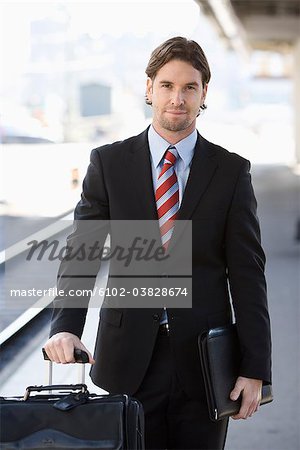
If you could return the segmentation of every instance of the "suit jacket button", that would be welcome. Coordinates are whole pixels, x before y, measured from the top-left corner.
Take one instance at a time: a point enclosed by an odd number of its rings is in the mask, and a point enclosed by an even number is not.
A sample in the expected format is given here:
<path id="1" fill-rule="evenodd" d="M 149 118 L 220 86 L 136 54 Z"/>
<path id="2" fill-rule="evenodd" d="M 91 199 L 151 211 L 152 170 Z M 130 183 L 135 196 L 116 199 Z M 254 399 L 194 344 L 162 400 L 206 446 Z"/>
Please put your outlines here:
<path id="1" fill-rule="evenodd" d="M 152 316 L 155 321 L 161 320 L 160 319 L 160 318 L 159 314 L 153 314 L 153 316 Z"/>

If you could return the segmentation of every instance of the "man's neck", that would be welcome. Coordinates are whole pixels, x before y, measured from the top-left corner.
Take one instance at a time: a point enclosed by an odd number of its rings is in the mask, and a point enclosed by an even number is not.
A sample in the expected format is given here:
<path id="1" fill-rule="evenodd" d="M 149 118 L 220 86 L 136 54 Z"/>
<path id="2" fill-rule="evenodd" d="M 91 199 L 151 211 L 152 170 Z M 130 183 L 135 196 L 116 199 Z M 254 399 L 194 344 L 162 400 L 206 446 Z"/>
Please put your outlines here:
<path id="1" fill-rule="evenodd" d="M 168 142 L 173 145 L 175 145 L 182 140 L 191 134 L 195 129 L 195 124 L 191 125 L 191 126 L 184 130 L 176 131 L 167 130 L 161 127 L 154 123 L 152 123 L 152 125 L 155 131 L 164 139 Z"/>

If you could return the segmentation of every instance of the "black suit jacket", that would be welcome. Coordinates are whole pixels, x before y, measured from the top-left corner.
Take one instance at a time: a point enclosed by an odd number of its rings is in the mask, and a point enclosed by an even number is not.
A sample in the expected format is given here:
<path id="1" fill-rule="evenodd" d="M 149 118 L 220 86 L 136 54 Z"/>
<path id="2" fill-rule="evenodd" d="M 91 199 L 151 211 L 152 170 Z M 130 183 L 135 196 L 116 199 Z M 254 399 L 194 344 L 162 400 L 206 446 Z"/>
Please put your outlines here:
<path id="1" fill-rule="evenodd" d="M 190 396 L 201 398 L 204 394 L 203 382 L 197 347 L 197 336 L 205 329 L 232 322 L 231 295 L 243 357 L 239 375 L 271 382 L 270 329 L 264 272 L 265 256 L 260 243 L 260 233 L 256 210 L 256 202 L 249 173 L 250 163 L 243 158 L 209 142 L 199 134 L 189 176 L 179 212 L 179 219 L 192 219 L 193 229 L 193 308 L 168 309 L 171 347 L 175 360 L 177 372 L 183 387 Z M 82 197 L 75 210 L 75 219 L 79 221 L 83 219 L 138 220 L 157 219 L 157 214 L 152 179 L 150 154 L 146 130 L 139 135 L 120 142 L 94 149 L 83 185 Z M 101 308 L 95 351 L 96 364 L 92 367 L 91 375 L 94 382 L 109 392 L 126 392 L 133 395 L 140 385 L 150 362 L 163 309 Z M 85 309 L 55 308 L 52 321 L 51 335 L 61 331 L 69 331 L 81 337 L 86 313 Z M 79 238 L 76 229 L 68 241 L 74 243 Z M 56 299 L 57 307 L 62 299 Z"/>

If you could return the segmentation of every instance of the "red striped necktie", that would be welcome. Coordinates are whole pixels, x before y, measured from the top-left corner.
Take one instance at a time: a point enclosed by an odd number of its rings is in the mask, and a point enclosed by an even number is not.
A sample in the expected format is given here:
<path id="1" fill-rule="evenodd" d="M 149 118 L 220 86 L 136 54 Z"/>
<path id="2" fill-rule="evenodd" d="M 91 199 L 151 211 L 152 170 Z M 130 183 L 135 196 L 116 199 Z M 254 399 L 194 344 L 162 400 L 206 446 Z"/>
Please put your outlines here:
<path id="1" fill-rule="evenodd" d="M 167 249 L 171 238 L 178 212 L 179 206 L 179 188 L 177 176 L 174 167 L 178 154 L 175 146 L 170 146 L 165 153 L 161 173 L 159 174 L 155 197 L 156 197 L 156 202 L 160 229 L 163 248 Z"/>

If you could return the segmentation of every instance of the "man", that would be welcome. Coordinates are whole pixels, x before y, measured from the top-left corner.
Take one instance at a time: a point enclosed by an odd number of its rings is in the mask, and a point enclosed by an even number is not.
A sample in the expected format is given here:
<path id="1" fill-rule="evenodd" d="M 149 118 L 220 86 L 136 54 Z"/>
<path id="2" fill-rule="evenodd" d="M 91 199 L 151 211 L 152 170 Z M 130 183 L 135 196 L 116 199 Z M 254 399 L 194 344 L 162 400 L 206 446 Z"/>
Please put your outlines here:
<path id="1" fill-rule="evenodd" d="M 196 119 L 205 105 L 210 69 L 202 48 L 195 42 L 179 36 L 166 41 L 153 51 L 146 70 L 147 78 L 146 102 L 153 106 L 153 124 L 138 136 L 93 150 L 90 165 L 84 181 L 82 197 L 75 210 L 75 219 L 134 220 L 159 220 L 163 246 L 167 250 L 172 238 L 175 219 L 192 220 L 193 228 L 192 280 L 193 308 L 116 308 L 102 308 L 94 358 L 89 353 L 92 366 L 91 376 L 94 382 L 109 392 L 126 392 L 142 401 L 145 413 L 146 449 L 219 449 L 224 448 L 228 419 L 216 423 L 209 421 L 196 338 L 205 329 L 232 322 L 229 289 L 229 284 L 243 357 L 238 378 L 230 396 L 235 401 L 242 394 L 242 405 L 235 419 L 251 417 L 258 409 L 262 383 L 271 383 L 270 362 L 270 330 L 264 271 L 265 256 L 261 247 L 259 226 L 256 214 L 256 204 L 249 172 L 250 163 L 243 158 L 205 140 L 196 130 Z M 63 308 L 54 310 L 50 340 L 46 343 L 46 350 L 53 361 L 64 363 L 73 362 L 73 347 L 85 348 L 80 338 L 84 324 L 85 310 Z"/>

